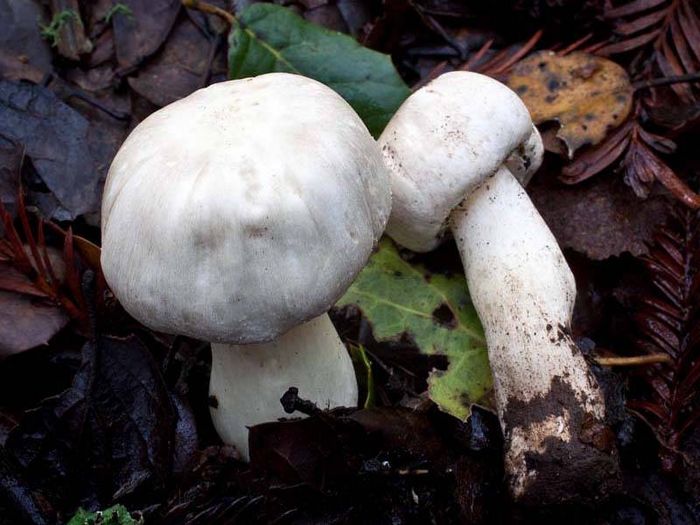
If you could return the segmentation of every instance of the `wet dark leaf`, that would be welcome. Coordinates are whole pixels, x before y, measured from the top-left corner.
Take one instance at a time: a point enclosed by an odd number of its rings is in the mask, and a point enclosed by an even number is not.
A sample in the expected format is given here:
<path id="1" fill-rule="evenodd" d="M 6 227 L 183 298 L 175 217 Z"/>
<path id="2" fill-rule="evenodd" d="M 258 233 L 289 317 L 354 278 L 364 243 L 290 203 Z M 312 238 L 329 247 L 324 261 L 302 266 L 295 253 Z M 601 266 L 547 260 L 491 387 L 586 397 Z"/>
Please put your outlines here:
<path id="1" fill-rule="evenodd" d="M 164 106 L 188 95 L 197 89 L 204 86 L 208 76 L 210 65 L 210 57 L 215 40 L 206 38 L 189 18 L 182 17 L 176 24 L 161 52 L 135 75 L 129 78 L 129 85 L 139 94 L 157 106 Z"/>
<path id="2" fill-rule="evenodd" d="M 24 294 L 0 291 L 0 358 L 45 344 L 68 323 L 68 316 L 61 308 L 41 299 Z M 0 267 L 0 273 L 4 269 Z"/>
<path id="3" fill-rule="evenodd" d="M 336 5 L 325 0 L 320 1 L 314 0 L 302 2 L 306 8 L 303 13 L 304 18 L 308 21 L 331 30 L 346 33 L 348 32 L 348 28 L 343 18 L 342 14 Z"/>
<path id="4" fill-rule="evenodd" d="M 195 419 L 190 406 L 178 395 L 171 393 L 170 398 L 176 413 L 177 418 L 174 447 L 173 471 L 177 473 L 187 472 L 191 465 L 199 450 L 199 438 Z"/>
<path id="5" fill-rule="evenodd" d="M 0 49 L 9 56 L 13 56 L 44 72 L 51 71 L 52 54 L 49 45 L 40 36 L 39 24 L 42 19 L 43 12 L 39 3 L 32 0 L 0 0 Z"/>
<path id="6" fill-rule="evenodd" d="M 447 460 L 449 456 L 441 437 L 438 433 L 437 429 L 426 413 L 397 407 L 389 409 L 385 408 L 370 408 L 358 410 L 346 417 L 359 424 L 367 435 L 368 442 L 374 441 L 380 449 L 387 451 L 401 452 L 417 461 L 431 461 L 433 465 L 442 463 Z"/>
<path id="7" fill-rule="evenodd" d="M 26 80 L 35 84 L 42 83 L 49 74 L 30 64 L 25 62 L 22 56 L 18 56 L 13 53 L 9 53 L 0 47 L 0 78 L 8 80 Z"/>
<path id="8" fill-rule="evenodd" d="M 11 518 L 20 519 L 22 523 L 30 523 L 36 525 L 44 525 L 52 522 L 51 511 L 45 501 L 39 500 L 29 488 L 26 482 L 21 476 L 17 467 L 2 446 L 0 446 L 0 501 L 8 505 L 13 515 Z M 1 518 L 9 518 L 7 515 Z"/>
<path id="9" fill-rule="evenodd" d="M 371 9 L 369 4 L 361 0 L 337 0 L 336 5 L 341 14 L 350 34 L 357 38 L 361 31 L 372 19 Z"/>
<path id="10" fill-rule="evenodd" d="M 26 155 L 31 161 L 40 178 L 59 203 L 53 217 L 61 220 L 72 219 L 79 215 L 99 210 L 100 196 L 100 182 L 105 173 L 116 148 L 112 142 L 102 142 L 103 137 L 95 135 L 91 123 L 45 88 L 0 80 L 0 133 L 24 146 Z"/>
<path id="11" fill-rule="evenodd" d="M 105 504 L 145 489 L 156 491 L 161 487 L 171 468 L 176 422 L 176 415 L 161 375 L 149 352 L 135 336 L 124 339 L 101 337 L 97 343 L 87 342 L 83 349 L 83 363 L 70 388 L 55 398 L 49 398 L 37 409 L 28 413 L 8 437 L 6 448 L 28 477 L 58 506 L 65 509 L 75 508 L 78 503 L 89 505 Z"/>
<path id="12" fill-rule="evenodd" d="M 5 141 L 0 141 L 0 202 L 12 213 L 14 207 L 10 205 L 15 202 L 23 154 L 21 146 L 16 143 L 5 143 Z M 3 228 L 0 224 L 0 236 L 3 232 Z"/>
<path id="13" fill-rule="evenodd" d="M 266 423 L 252 427 L 249 436 L 251 466 L 255 469 L 271 473 L 288 483 L 304 483 L 318 490 L 328 489 L 328 482 L 348 475 L 351 470 L 348 464 L 347 452 L 343 451 L 342 444 L 338 436 L 338 424 L 331 420 L 315 417 L 279 423 Z"/>
<path id="14" fill-rule="evenodd" d="M 117 59 L 120 69 L 129 70 L 139 65 L 158 50 L 169 34 L 180 10 L 181 4 L 179 0 L 120 0 L 128 9 L 131 14 L 116 14 L 112 19 Z"/>

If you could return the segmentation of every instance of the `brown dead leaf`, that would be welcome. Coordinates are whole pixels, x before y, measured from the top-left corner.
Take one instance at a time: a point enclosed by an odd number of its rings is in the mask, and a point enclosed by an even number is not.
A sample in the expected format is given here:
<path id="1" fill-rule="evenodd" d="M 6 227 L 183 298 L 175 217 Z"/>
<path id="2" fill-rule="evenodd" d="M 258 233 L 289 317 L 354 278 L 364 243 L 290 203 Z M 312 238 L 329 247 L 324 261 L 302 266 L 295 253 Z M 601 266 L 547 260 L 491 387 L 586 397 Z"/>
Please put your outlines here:
<path id="1" fill-rule="evenodd" d="M 156 105 L 162 107 L 188 95 L 197 89 L 204 87 L 210 65 L 210 55 L 215 41 L 208 38 L 202 32 L 189 18 L 183 17 L 175 25 L 162 50 L 134 76 L 128 79 L 129 84 L 137 93 Z M 223 53 L 219 57 L 223 63 Z"/>
<path id="2" fill-rule="evenodd" d="M 57 304 L 28 277 L 13 267 L 11 263 L 0 261 L 0 358 L 44 344 L 68 323 L 69 319 L 65 311 Z M 63 280 L 65 275 L 65 266 L 61 251 L 50 247 L 45 252 L 57 279 Z M 31 259 L 31 253 L 29 246 L 25 246 L 25 250 Z"/>
<path id="3" fill-rule="evenodd" d="M 46 343 L 60 330 L 66 325 L 69 319 L 62 309 L 50 303 L 26 295 L 9 292 L 0 291 L 0 333 L 2 337 L 0 341 L 0 358 L 27 350 Z"/>
<path id="4" fill-rule="evenodd" d="M 100 264 L 101 248 L 90 241 L 82 237 L 75 235 L 77 236 L 73 236 L 73 240 L 75 247 L 79 253 L 85 260 L 92 269 L 100 269 Z"/>
<path id="5" fill-rule="evenodd" d="M 594 260 L 602 260 L 628 252 L 636 256 L 647 253 L 649 243 L 653 236 L 656 226 L 664 220 L 668 209 L 666 199 L 661 196 L 650 196 L 641 206 L 639 200 L 618 177 L 598 177 L 573 186 L 563 185 L 553 177 L 537 177 L 528 187 L 528 193 L 562 248 L 570 248 Z"/>
<path id="6" fill-rule="evenodd" d="M 569 159 L 580 146 L 588 144 L 595 145 L 602 141 L 608 132 L 623 122 L 632 108 L 633 89 L 625 69 L 612 61 L 582 52 L 575 52 L 562 57 L 547 50 L 530 55 L 514 66 L 506 82 L 523 99 L 536 124 L 554 120 L 561 125 L 556 136 L 565 143 Z"/>

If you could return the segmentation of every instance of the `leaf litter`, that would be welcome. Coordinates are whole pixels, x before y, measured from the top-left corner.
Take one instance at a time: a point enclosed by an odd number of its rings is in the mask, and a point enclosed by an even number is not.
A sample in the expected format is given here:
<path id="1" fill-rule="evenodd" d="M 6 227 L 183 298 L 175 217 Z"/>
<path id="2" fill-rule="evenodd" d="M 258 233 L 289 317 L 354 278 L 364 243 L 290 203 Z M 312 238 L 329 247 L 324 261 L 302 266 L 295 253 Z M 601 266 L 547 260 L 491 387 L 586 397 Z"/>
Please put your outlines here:
<path id="1" fill-rule="evenodd" d="M 10 36 L 0 30 L 0 74 L 5 95 L 0 110 L 14 119 L 12 129 L 1 129 L 0 197 L 13 216 L 17 214 L 17 183 L 23 183 L 30 209 L 70 224 L 80 235 L 48 227 L 45 241 L 47 253 L 74 251 L 62 293 L 76 303 L 78 315 L 40 342 L 48 344 L 14 354 L 0 362 L 0 437 L 0 518 L 35 523 L 67 522 L 82 504 L 85 516 L 119 503 L 155 523 L 426 523 L 526 521 L 536 515 L 544 521 L 573 521 L 571 512 L 511 508 L 502 487 L 500 431 L 495 416 L 472 403 L 487 403 L 490 380 L 482 336 L 469 302 L 456 253 L 449 245 L 430 256 L 414 256 L 384 242 L 354 290 L 333 317 L 344 340 L 362 349 L 360 370 L 373 407 L 327 413 L 255 427 L 251 433 L 256 457 L 250 467 L 239 462 L 236 451 L 221 444 L 209 422 L 207 402 L 208 352 L 201 343 L 151 333 L 128 317 L 100 281 L 97 218 L 101 180 L 127 129 L 162 105 L 222 76 L 226 47 L 232 76 L 291 68 L 336 86 L 376 134 L 413 86 L 449 69 L 472 69 L 504 79 L 526 67 L 533 51 L 555 51 L 552 63 L 569 64 L 577 57 L 595 71 L 615 69 L 593 55 L 601 49 L 637 81 L 691 70 L 695 8 L 690 2 L 659 2 L 641 14 L 670 13 L 669 25 L 623 26 L 641 13 L 633 9 L 586 2 L 581 10 L 543 2 L 517 1 L 510 17 L 487 5 L 476 9 L 454 2 L 388 2 L 378 7 L 362 2 L 298 2 L 289 7 L 242 2 L 228 44 L 221 39 L 223 21 L 184 9 L 174 0 L 99 2 L 66 1 L 45 9 L 33 2 L 0 3 L 0 12 L 17 17 Z M 669 145 L 692 139 L 695 86 L 678 83 L 635 91 L 631 115 L 612 121 L 604 103 L 612 85 L 595 76 L 570 75 L 562 65 L 556 77 L 569 83 L 556 114 L 575 159 L 550 162 L 539 175 L 533 195 L 556 210 L 550 220 L 561 243 L 598 261 L 573 254 L 582 302 L 605 313 L 583 333 L 593 343 L 624 354 L 627 337 L 634 335 L 628 301 L 643 270 L 624 252 L 643 253 L 653 225 L 665 215 L 657 177 L 677 197 L 693 206 L 694 172 L 673 161 L 680 154 Z M 642 515 L 669 524 L 671 515 L 693 522 L 692 487 L 682 489 L 656 474 L 654 442 L 632 416 L 620 415 L 618 440 L 630 466 L 628 492 L 586 513 L 586 523 L 607 523 Z M 72 23 L 63 50 L 50 51 L 33 13 L 43 13 L 42 24 L 50 22 L 59 5 L 77 10 L 90 50 L 79 44 L 79 27 Z M 599 83 L 604 96 L 596 103 L 605 132 L 566 134 L 580 124 L 575 93 L 588 91 L 586 81 Z M 2 279 L 45 308 L 34 281 L 2 260 Z M 96 271 L 96 292 L 86 299 L 78 281 L 87 268 Z M 634 60 L 617 55 L 625 35 L 636 39 Z M 337 29 L 348 30 L 359 40 L 392 55 L 393 60 L 360 47 Z M 84 317 L 91 303 L 102 334 L 91 336 Z M 692 428 L 683 452 L 700 457 Z M 607 44 L 596 39 L 611 33 L 605 24 L 614 20 L 616 35 Z M 623 382 L 606 379 L 610 391 L 627 393 Z M 640 201 L 619 182 L 623 179 L 649 201 Z M 674 121 L 669 131 L 654 120 L 665 115 Z M 415 304 L 411 286 L 431 299 Z M 543 79 L 535 75 L 526 81 L 541 91 Z M 408 305 L 419 314 L 404 315 Z M 574 186 L 561 186 L 558 176 Z"/>

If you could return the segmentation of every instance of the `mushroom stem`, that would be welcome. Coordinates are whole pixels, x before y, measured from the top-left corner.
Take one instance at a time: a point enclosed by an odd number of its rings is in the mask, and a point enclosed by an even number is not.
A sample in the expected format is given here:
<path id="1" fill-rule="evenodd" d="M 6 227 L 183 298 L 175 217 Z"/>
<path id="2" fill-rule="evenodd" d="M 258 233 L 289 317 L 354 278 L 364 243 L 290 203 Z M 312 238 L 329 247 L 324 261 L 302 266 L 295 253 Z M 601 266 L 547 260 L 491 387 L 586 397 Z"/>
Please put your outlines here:
<path id="1" fill-rule="evenodd" d="M 580 351 L 572 340 L 569 329 L 576 291 L 574 278 L 554 237 L 520 184 L 506 167 L 501 167 L 465 200 L 451 215 L 451 228 L 460 253 L 472 299 L 484 327 L 495 386 L 497 408 L 506 441 L 505 467 L 514 496 L 522 501 L 537 500 L 544 495 L 554 500 L 599 492 L 601 482 L 615 470 L 610 441 L 606 441 L 603 396 Z"/>
<path id="2" fill-rule="evenodd" d="M 261 423 L 275 421 L 283 417 L 290 417 L 283 410 L 280 399 L 290 386 L 299 388 L 299 396 L 314 402 L 320 408 L 332 408 L 340 406 L 357 406 L 358 389 L 351 358 L 326 313 L 294 328 L 273 341 L 265 343 L 241 345 L 212 343 L 212 367 L 210 383 L 211 415 L 215 428 L 224 442 L 236 446 L 245 460 L 249 460 L 248 427 Z"/>

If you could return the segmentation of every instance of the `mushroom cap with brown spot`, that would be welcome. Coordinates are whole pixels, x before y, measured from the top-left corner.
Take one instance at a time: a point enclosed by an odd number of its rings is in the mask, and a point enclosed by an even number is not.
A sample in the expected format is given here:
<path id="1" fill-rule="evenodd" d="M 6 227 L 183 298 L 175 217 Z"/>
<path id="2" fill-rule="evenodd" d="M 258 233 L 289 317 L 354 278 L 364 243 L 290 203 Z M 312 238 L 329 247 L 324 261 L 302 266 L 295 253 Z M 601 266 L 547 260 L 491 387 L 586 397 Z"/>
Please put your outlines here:
<path id="1" fill-rule="evenodd" d="M 356 113 L 338 94 L 322 84 L 298 75 L 275 73 L 211 85 L 152 114 L 134 129 L 117 154 L 110 169 L 103 196 L 102 219 L 102 265 L 106 280 L 126 310 L 145 325 L 162 332 L 182 334 L 209 341 L 243 344 L 270 341 L 295 326 L 328 311 L 365 264 L 386 223 L 390 209 L 390 186 L 379 148 Z"/>
<path id="2" fill-rule="evenodd" d="M 393 198 L 393 206 L 386 232 L 400 244 L 415 251 L 429 251 L 439 244 L 447 226 L 450 213 L 476 188 L 497 170 L 519 148 L 532 151 L 541 157 L 542 151 L 540 138 L 533 126 L 528 110 L 518 96 L 505 85 L 484 75 L 467 72 L 450 72 L 442 75 L 414 93 L 405 101 L 382 134 L 379 140 L 385 160 L 390 169 Z M 529 171 L 539 166 L 541 158 L 528 160 Z M 539 143 L 530 146 L 529 141 Z"/>

